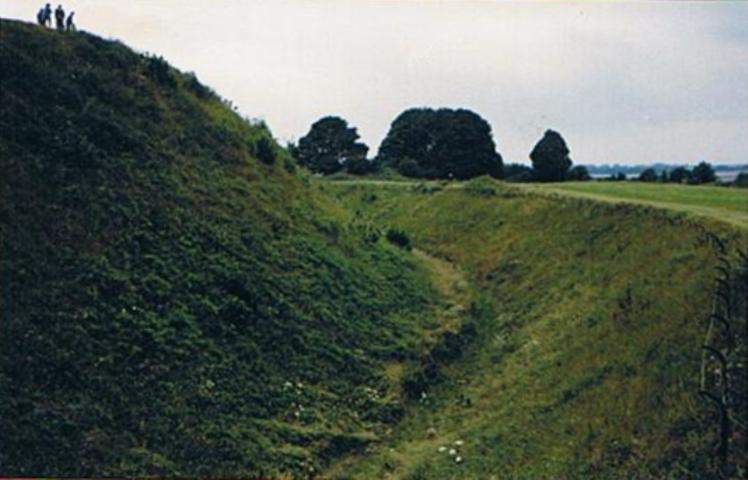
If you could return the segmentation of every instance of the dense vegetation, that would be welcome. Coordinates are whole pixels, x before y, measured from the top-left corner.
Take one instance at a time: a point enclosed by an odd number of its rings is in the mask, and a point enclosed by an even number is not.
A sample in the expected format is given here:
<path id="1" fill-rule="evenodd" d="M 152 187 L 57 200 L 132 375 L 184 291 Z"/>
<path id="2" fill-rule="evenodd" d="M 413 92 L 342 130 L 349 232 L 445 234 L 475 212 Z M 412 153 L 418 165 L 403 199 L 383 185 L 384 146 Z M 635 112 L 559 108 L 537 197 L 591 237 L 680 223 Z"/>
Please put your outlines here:
<path id="1" fill-rule="evenodd" d="M 669 172 L 664 170 L 658 175 L 656 170 L 652 167 L 644 169 L 639 175 L 638 180 L 646 182 L 654 182 L 658 181 L 662 182 L 698 184 L 706 184 L 715 182 L 717 179 L 714 168 L 707 162 L 702 161 L 691 170 L 685 167 L 678 167 Z"/>
<path id="2" fill-rule="evenodd" d="M 746 232 L 719 222 L 647 207 L 537 194 L 546 185 L 520 188 L 480 178 L 465 184 L 398 182 L 330 182 L 343 204 L 361 211 L 372 220 L 407 232 L 415 246 L 447 260 L 464 272 L 472 298 L 461 300 L 465 315 L 458 339 L 470 339 L 457 362 L 441 362 L 435 378 L 424 383 L 427 394 L 410 412 L 393 437 L 369 454 L 353 456 L 329 472 L 338 478 L 503 478 L 522 479 L 551 478 L 719 478 L 720 462 L 713 453 L 720 440 L 719 413 L 699 392 L 702 346 L 714 305 L 715 283 L 722 255 L 713 238 L 722 238 L 734 278 L 742 278 L 731 291 L 733 318 L 734 339 L 730 367 L 731 431 L 729 465 L 723 472 L 726 478 L 741 478 L 745 443 L 745 319 L 746 264 L 736 252 L 746 247 Z M 717 393 L 720 387 L 720 364 L 714 358 L 705 370 Z M 681 187 L 691 193 L 705 187 Z"/>
<path id="3" fill-rule="evenodd" d="M 497 153 L 489 124 L 474 112 L 463 109 L 445 109 L 415 108 L 403 112 L 393 121 L 389 131 L 379 148 L 378 161 L 384 166 L 392 167 L 405 176 L 427 178 L 443 178 L 467 179 L 483 175 L 500 176 L 502 169 L 502 157 Z"/>
<path id="4" fill-rule="evenodd" d="M 0 474 L 45 476 L 302 474 L 318 469 L 345 450 L 362 447 L 402 413 L 396 385 L 384 375 L 384 366 L 406 361 L 417 352 L 424 312 L 436 304 L 422 263 L 382 239 L 380 230 L 359 221 L 313 193 L 294 172 L 294 161 L 276 145 L 266 127 L 241 120 L 192 75 L 175 72 L 163 59 L 135 54 L 124 46 L 84 34 L 63 34 L 4 20 L 0 25 L 0 274 L 2 281 L 0 352 Z"/>
<path id="5" fill-rule="evenodd" d="M 0 474 L 46 476 L 168 475 L 294 477 L 387 478 L 682 478 L 741 477 L 740 452 L 745 449 L 745 317 L 746 267 L 736 252 L 747 244 L 744 190 L 638 183 L 569 182 L 514 186 L 485 177 L 464 182 L 356 180 L 334 182 L 310 177 L 274 140 L 266 125 L 240 118 L 193 75 L 175 71 L 161 58 L 136 54 L 122 45 L 84 34 L 64 34 L 0 20 L 0 276 L 3 288 L 0 304 Z M 443 178 L 502 173 L 488 123 L 466 110 L 406 111 L 393 125 L 382 160 L 405 174 Z M 370 169 L 356 131 L 341 119 L 328 117 L 315 124 L 293 153 L 314 171 Z M 717 393 L 728 384 L 729 448 L 722 464 L 713 452 L 724 438 L 717 410 L 696 392 Z M 583 180 L 587 171 L 569 169 L 568 147 L 552 139 L 536 151 L 567 178 Z M 734 336 L 717 330 L 715 313 L 731 317 Z M 532 179 L 533 170 L 511 167 L 511 174 Z M 708 343 L 719 354 L 705 355 L 701 344 Z M 715 296 L 717 274 L 726 290 Z M 641 203 L 685 212 L 662 211 Z"/>
<path id="6" fill-rule="evenodd" d="M 328 116 L 321 119 L 312 124 L 309 132 L 299 140 L 297 147 L 292 148 L 292 152 L 299 162 L 315 173 L 330 174 L 337 172 L 345 168 L 354 173 L 366 173 L 369 162 L 365 159 L 369 148 L 364 144 L 357 141 L 359 136 L 355 128 L 349 127 L 347 122 L 339 117 Z"/>
<path id="7" fill-rule="evenodd" d="M 571 166 L 572 162 L 569 156 L 570 151 L 561 135 L 553 130 L 547 130 L 544 135 L 535 146 L 530 154 L 533 168 L 533 179 L 537 181 L 546 182 L 556 182 L 566 180 Z"/>

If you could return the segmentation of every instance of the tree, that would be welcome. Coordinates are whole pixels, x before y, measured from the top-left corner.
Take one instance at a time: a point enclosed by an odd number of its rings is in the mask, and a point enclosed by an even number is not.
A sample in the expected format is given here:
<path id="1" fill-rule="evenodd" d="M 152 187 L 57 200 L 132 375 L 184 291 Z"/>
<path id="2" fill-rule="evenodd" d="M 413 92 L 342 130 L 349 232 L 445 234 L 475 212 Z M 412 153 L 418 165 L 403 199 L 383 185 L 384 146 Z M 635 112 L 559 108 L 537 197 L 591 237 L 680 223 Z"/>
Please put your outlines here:
<path id="1" fill-rule="evenodd" d="M 579 165 L 570 169 L 567 176 L 568 180 L 575 181 L 587 181 L 591 179 L 591 177 L 586 167 Z"/>
<path id="2" fill-rule="evenodd" d="M 572 162 L 568 155 L 570 151 L 561 135 L 553 130 L 547 130 L 542 138 L 535 146 L 530 154 L 533 166 L 534 175 L 534 179 L 538 181 L 545 182 L 561 181 L 565 180 Z"/>
<path id="3" fill-rule="evenodd" d="M 677 167 L 671 171 L 669 177 L 669 181 L 673 183 L 684 183 L 688 181 L 691 176 L 691 172 L 687 168 L 683 167 Z"/>
<path id="4" fill-rule="evenodd" d="M 736 187 L 744 188 L 748 188 L 748 173 L 744 172 L 740 172 L 737 176 L 733 182 Z"/>
<path id="5" fill-rule="evenodd" d="M 506 181 L 513 182 L 527 182 L 532 180 L 532 168 L 526 165 L 514 163 L 503 166 L 503 177 Z"/>
<path id="6" fill-rule="evenodd" d="M 702 161 L 695 167 L 691 173 L 690 183 L 696 184 L 700 184 L 709 183 L 716 181 L 716 175 L 714 170 L 710 164 L 706 162 Z"/>
<path id="7" fill-rule="evenodd" d="M 317 173 L 330 174 L 341 170 L 346 162 L 365 158 L 369 148 L 364 144 L 356 141 L 360 138 L 355 127 L 349 127 L 344 119 L 332 116 L 322 118 L 314 123 L 307 134 L 299 140 L 298 145 L 293 151 L 300 164 Z"/>
<path id="8" fill-rule="evenodd" d="M 417 108 L 407 110 L 399 115 L 393 122 L 387 135 L 379 148 L 378 159 L 384 166 L 391 166 L 405 175 L 428 178 L 447 178 L 466 179 L 486 174 L 496 177 L 500 176 L 502 168 L 502 158 L 497 152 L 492 136 L 490 125 L 476 113 L 463 109 L 444 109 Z"/>
<path id="9" fill-rule="evenodd" d="M 369 160 L 364 156 L 360 156 L 362 157 L 352 158 L 345 162 L 344 166 L 347 173 L 355 175 L 365 175 L 376 171 L 378 167 L 377 162 Z"/>
<path id="10" fill-rule="evenodd" d="M 269 165 L 273 164 L 276 158 L 276 154 L 273 146 L 273 142 L 265 136 L 262 136 L 256 141 L 254 150 L 255 157 L 264 163 Z"/>
<path id="11" fill-rule="evenodd" d="M 652 168 L 648 168 L 644 170 L 639 174 L 638 180 L 644 182 L 656 182 L 658 178 L 657 175 L 656 171 Z"/>
<path id="12" fill-rule="evenodd" d="M 619 173 L 613 173 L 608 177 L 607 177 L 603 180 L 607 181 L 623 181 L 627 180 L 627 178 L 626 174 L 622 172 L 617 172 Z"/>

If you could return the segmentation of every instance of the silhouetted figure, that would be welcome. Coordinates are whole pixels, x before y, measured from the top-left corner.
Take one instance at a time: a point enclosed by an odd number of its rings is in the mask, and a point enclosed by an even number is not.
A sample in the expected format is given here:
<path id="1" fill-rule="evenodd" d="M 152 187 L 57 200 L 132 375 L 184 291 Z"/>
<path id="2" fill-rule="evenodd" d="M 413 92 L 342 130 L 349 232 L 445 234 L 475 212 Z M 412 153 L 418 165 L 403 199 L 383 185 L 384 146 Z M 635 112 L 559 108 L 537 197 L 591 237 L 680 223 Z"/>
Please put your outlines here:
<path id="1" fill-rule="evenodd" d="M 75 12 L 71 12 L 67 18 L 66 23 L 66 30 L 69 32 L 73 32 L 77 30 L 76 26 L 73 19 Z"/>
<path id="2" fill-rule="evenodd" d="M 43 24 L 51 28 L 51 24 L 52 12 L 51 6 L 48 2 L 43 10 Z"/>
<path id="3" fill-rule="evenodd" d="M 64 10 L 62 6 L 63 5 L 58 5 L 57 9 L 55 10 L 55 14 L 56 26 L 57 30 L 62 31 L 64 30 L 65 14 Z"/>
<path id="4" fill-rule="evenodd" d="M 40 26 L 44 26 L 45 22 L 45 10 L 43 7 L 38 11 L 37 16 L 37 21 Z"/>

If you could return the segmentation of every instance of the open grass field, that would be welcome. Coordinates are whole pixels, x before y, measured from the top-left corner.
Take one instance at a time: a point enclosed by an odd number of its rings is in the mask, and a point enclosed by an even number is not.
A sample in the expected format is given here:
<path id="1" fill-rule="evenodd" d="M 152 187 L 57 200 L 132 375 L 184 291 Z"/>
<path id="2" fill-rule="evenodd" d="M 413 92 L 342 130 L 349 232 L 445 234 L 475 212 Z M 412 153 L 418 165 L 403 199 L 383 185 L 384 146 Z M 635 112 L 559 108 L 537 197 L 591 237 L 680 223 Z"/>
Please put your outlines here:
<path id="1" fill-rule="evenodd" d="M 748 229 L 748 190 L 735 188 L 636 182 L 574 182 L 543 184 L 521 184 L 520 188 L 546 193 L 557 193 L 614 202 L 630 202 L 711 217 L 743 227 Z"/>

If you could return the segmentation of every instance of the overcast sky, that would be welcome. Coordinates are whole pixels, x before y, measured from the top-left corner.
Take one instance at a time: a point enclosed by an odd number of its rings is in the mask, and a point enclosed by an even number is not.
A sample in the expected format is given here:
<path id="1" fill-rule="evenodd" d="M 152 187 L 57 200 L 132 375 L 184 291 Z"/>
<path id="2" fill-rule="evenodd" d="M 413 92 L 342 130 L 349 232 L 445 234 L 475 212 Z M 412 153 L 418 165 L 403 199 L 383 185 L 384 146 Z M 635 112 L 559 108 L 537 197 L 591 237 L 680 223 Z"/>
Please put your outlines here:
<path id="1" fill-rule="evenodd" d="M 313 120 L 328 114 L 340 115 L 354 125 L 374 153 L 395 115 L 413 106 L 464 107 L 476 111 L 491 123 L 498 149 L 507 161 L 527 162 L 528 153 L 547 127 L 559 130 L 568 142 L 575 163 L 694 163 L 704 159 L 714 163 L 748 163 L 748 2 L 687 2 L 645 1 L 633 2 L 377 1 L 331 0 L 297 1 L 271 0 L 74 0 L 62 5 L 75 11 L 79 28 L 120 41 L 138 50 L 160 54 L 179 69 L 195 71 L 200 79 L 237 105 L 245 116 L 264 118 L 282 142 L 304 136 Z M 26 0 L 0 0 L 0 16 L 32 20 L 42 3 Z"/>

